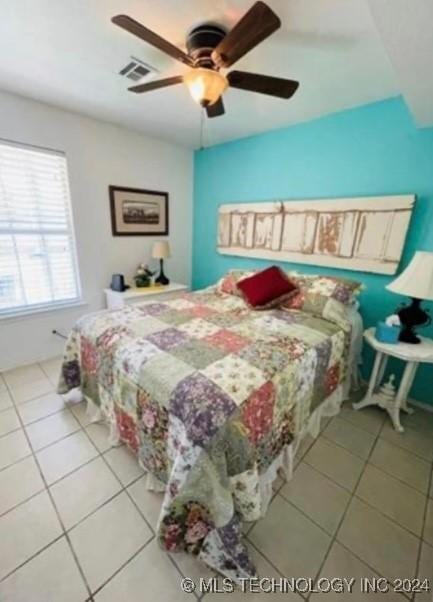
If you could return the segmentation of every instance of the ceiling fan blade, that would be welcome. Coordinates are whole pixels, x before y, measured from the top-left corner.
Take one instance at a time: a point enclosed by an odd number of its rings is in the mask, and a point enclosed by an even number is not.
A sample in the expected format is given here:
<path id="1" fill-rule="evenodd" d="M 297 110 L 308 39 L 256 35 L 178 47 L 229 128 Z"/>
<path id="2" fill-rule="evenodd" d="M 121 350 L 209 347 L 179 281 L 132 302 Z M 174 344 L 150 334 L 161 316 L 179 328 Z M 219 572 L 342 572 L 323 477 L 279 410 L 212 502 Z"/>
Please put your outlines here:
<path id="1" fill-rule="evenodd" d="M 166 87 L 181 83 L 183 82 L 183 76 L 174 76 L 167 78 L 163 79 L 141 84 L 128 88 L 128 90 L 137 93 L 142 93 L 165 87 Z"/>
<path id="2" fill-rule="evenodd" d="M 130 17 L 125 15 L 117 15 L 112 18 L 112 22 L 123 29 L 145 41 L 175 59 L 180 61 L 185 64 L 191 66 L 193 63 L 192 59 L 184 52 L 160 36 Z"/>
<path id="3" fill-rule="evenodd" d="M 275 31 L 281 26 L 281 22 L 278 16 L 262 1 L 257 1 L 249 10 L 223 39 L 212 52 L 212 58 L 217 66 L 226 68 L 230 66 Z"/>
<path id="4" fill-rule="evenodd" d="M 295 93 L 299 86 L 299 82 L 292 80 L 240 71 L 232 71 L 227 76 L 230 86 L 244 90 L 278 97 L 288 99 Z"/>
<path id="5" fill-rule="evenodd" d="M 223 101 L 221 96 L 215 103 L 206 107 L 206 111 L 207 115 L 208 118 L 212 118 L 220 116 L 224 114 L 225 112 Z"/>

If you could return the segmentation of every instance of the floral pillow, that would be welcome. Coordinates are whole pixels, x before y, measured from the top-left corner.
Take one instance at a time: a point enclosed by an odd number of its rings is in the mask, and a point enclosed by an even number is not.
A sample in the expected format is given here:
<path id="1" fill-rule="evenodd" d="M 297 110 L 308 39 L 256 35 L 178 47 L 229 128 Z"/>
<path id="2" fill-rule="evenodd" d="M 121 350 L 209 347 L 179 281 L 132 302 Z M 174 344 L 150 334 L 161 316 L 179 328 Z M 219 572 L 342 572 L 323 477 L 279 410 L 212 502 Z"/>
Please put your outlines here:
<path id="1" fill-rule="evenodd" d="M 238 282 L 243 279 L 249 277 L 255 273 L 254 271 L 238 270 L 230 270 L 226 275 L 219 280 L 216 286 L 216 291 L 220 293 L 232 295 L 241 296 L 241 292 L 238 290 L 237 285 Z"/>
<path id="2" fill-rule="evenodd" d="M 348 311 L 354 304 L 356 300 L 356 296 L 360 293 L 362 286 L 360 282 L 329 276 L 307 275 L 290 272 L 289 276 L 298 286 L 298 293 L 286 301 L 281 306 L 282 309 L 295 309 L 305 311 L 326 319 L 335 323 L 345 330 L 350 330 L 350 323 L 348 319 Z"/>

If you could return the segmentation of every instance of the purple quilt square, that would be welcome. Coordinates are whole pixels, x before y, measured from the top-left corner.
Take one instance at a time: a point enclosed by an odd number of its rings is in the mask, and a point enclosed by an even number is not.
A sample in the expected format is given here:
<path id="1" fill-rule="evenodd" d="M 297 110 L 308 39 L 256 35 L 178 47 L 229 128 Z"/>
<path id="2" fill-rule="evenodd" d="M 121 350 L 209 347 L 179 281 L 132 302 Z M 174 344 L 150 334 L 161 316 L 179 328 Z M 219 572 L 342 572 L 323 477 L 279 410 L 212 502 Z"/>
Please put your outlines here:
<path id="1" fill-rule="evenodd" d="M 169 350 L 169 349 L 185 342 L 190 339 L 187 334 L 175 328 L 169 328 L 164 330 L 151 334 L 146 337 L 149 341 L 156 345 L 160 348 L 164 350 Z"/>
<path id="2" fill-rule="evenodd" d="M 137 310 L 138 308 L 143 314 L 148 315 L 156 315 L 160 313 L 169 309 L 171 309 L 166 304 L 162 303 L 145 303 L 145 304 L 137 306 Z"/>
<path id="3" fill-rule="evenodd" d="M 181 420 L 185 427 L 188 437 L 196 444 L 204 446 L 226 422 L 228 417 L 237 409 L 236 404 L 215 384 L 200 373 L 195 373 L 183 379 L 177 386 L 172 394 L 170 401 L 170 411 Z"/>
<path id="4" fill-rule="evenodd" d="M 274 310 L 269 313 L 276 318 L 284 321 L 288 323 L 299 323 L 302 318 L 297 310 L 292 311 L 282 310 Z"/>

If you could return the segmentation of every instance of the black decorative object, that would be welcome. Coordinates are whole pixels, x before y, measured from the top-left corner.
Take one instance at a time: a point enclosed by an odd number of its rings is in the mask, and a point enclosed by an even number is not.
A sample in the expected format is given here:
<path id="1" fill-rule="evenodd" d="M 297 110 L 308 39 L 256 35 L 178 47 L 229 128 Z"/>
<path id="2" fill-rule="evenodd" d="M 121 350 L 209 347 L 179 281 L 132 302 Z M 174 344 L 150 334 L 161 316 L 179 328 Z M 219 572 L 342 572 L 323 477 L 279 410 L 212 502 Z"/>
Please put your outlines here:
<path id="1" fill-rule="evenodd" d="M 163 266 L 163 260 L 161 257 L 160 262 L 160 272 L 159 276 L 155 279 L 155 283 L 163 285 L 168 285 L 170 281 L 169 280 L 165 275 L 164 273 Z"/>
<path id="2" fill-rule="evenodd" d="M 417 344 L 421 342 L 414 329 L 419 326 L 426 326 L 431 323 L 431 318 L 427 311 L 421 307 L 421 301 L 426 300 L 433 301 L 433 252 L 421 251 L 417 251 L 411 260 L 409 264 L 398 277 L 386 286 L 387 289 L 395 293 L 413 298 L 410 305 L 401 306 L 397 311 L 402 327 L 399 339 L 402 343 Z"/>
<path id="3" fill-rule="evenodd" d="M 164 274 L 164 259 L 170 257 L 170 249 L 169 245 L 167 241 L 156 241 L 153 246 L 152 251 L 152 258 L 159 259 L 160 265 L 160 272 L 159 276 L 155 280 L 156 284 L 164 285 L 168 285 L 170 281 Z"/>
<path id="4" fill-rule="evenodd" d="M 416 334 L 415 327 L 420 326 L 428 326 L 431 322 L 431 318 L 427 311 L 421 307 L 421 299 L 416 298 L 412 298 L 412 301 L 410 305 L 403 305 L 397 312 L 401 322 L 402 328 L 400 333 L 399 340 L 406 343 L 417 344 L 421 342 L 421 340 Z"/>
<path id="5" fill-rule="evenodd" d="M 113 274 L 112 276 L 111 287 L 110 287 L 113 291 L 122 292 L 130 288 L 128 285 L 125 285 L 124 278 L 125 277 L 121 274 Z"/>

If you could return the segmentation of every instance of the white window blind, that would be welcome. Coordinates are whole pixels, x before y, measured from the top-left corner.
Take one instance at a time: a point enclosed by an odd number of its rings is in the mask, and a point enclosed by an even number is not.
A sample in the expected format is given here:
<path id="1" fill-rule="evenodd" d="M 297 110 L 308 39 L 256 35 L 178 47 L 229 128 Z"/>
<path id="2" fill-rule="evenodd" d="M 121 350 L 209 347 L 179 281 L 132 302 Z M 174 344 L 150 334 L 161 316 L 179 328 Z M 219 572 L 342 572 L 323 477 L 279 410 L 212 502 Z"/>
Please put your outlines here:
<path id="1" fill-rule="evenodd" d="M 80 299 L 80 289 L 71 212 L 66 158 L 63 153 L 0 141 L 0 316 L 31 311 L 71 303 Z"/>

